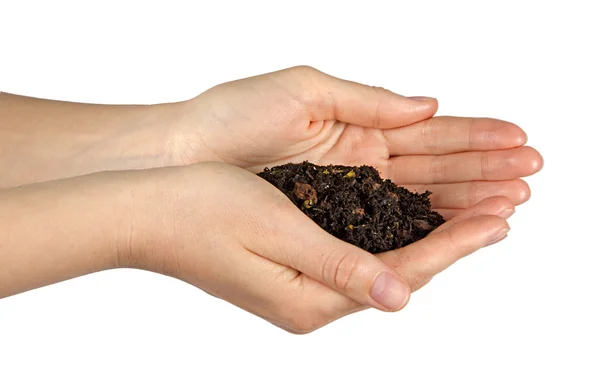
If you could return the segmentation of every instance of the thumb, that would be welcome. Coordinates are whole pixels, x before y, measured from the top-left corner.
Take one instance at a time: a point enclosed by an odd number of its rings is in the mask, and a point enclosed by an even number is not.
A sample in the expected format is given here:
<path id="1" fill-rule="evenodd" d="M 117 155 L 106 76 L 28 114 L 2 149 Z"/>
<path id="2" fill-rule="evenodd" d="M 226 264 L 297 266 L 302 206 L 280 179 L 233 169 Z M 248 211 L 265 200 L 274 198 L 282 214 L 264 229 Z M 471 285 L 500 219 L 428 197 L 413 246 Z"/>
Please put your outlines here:
<path id="1" fill-rule="evenodd" d="M 411 290 L 408 284 L 390 267 L 373 255 L 355 246 L 338 239 L 324 231 L 301 212 L 299 210 L 287 219 L 280 219 L 267 238 L 256 240 L 252 247 L 254 252 L 276 263 L 288 266 L 364 305 L 370 306 L 386 311 L 396 311 L 402 309 L 408 302 Z"/>
<path id="2" fill-rule="evenodd" d="M 292 71 L 292 82 L 299 92 L 298 96 L 303 97 L 302 101 L 309 111 L 312 121 L 331 120 L 336 120 L 361 126 L 385 129 L 400 127 L 418 122 L 433 117 L 438 108 L 438 102 L 435 98 L 421 97 L 407 98 L 380 87 L 374 87 L 333 77 L 310 67 L 301 66 L 293 68 L 287 71 Z M 310 90 L 310 94 L 305 93 Z"/>
<path id="3" fill-rule="evenodd" d="M 455 218 L 456 222 L 450 221 L 441 226 L 425 238 L 403 248 L 379 254 L 379 258 L 396 271 L 409 283 L 413 291 L 421 287 L 439 273 L 460 259 L 467 256 L 481 248 L 495 243 L 505 238 L 510 228 L 505 219 L 494 215 L 482 215 L 462 220 Z"/>

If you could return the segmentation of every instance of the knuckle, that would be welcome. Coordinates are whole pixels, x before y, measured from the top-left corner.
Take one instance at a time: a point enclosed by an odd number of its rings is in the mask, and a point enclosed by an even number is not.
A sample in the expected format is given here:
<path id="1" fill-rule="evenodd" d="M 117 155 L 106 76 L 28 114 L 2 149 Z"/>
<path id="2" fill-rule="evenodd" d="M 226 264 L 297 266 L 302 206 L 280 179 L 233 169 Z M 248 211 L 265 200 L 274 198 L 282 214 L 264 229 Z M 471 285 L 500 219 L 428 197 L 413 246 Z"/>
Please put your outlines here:
<path id="1" fill-rule="evenodd" d="M 446 175 L 447 169 L 447 164 L 445 156 L 441 155 L 437 156 L 433 156 L 431 160 L 430 167 L 430 173 L 434 181 L 439 182 L 443 180 Z"/>
<path id="2" fill-rule="evenodd" d="M 286 89 L 292 98 L 289 103 L 289 110 L 307 109 L 312 110 L 320 109 L 323 106 L 333 106 L 332 97 L 328 93 L 323 91 L 323 74 L 315 68 L 304 65 L 300 65 L 282 71 L 282 77 L 281 84 L 286 86 Z"/>
<path id="3" fill-rule="evenodd" d="M 469 150 L 473 150 L 475 146 L 475 142 L 474 142 L 476 138 L 475 136 L 475 132 L 476 126 L 475 128 L 476 123 L 476 119 L 472 117 L 469 121 L 468 128 L 468 142 L 467 142 Z"/>
<path id="4" fill-rule="evenodd" d="M 466 184 L 466 200 L 467 204 L 465 207 L 467 208 L 472 206 L 479 202 L 479 193 L 480 195 L 479 189 L 480 187 L 478 183 L 474 182 L 471 182 Z"/>
<path id="5" fill-rule="evenodd" d="M 292 307 L 287 311 L 280 325 L 283 329 L 291 333 L 300 335 L 307 334 L 316 330 L 325 324 L 317 315 L 306 306 L 301 305 Z"/>
<path id="6" fill-rule="evenodd" d="M 455 230 L 449 229 L 439 233 L 442 237 L 445 245 L 446 253 L 449 255 L 453 255 L 459 251 L 460 247 L 457 239 L 455 234 Z"/>
<path id="7" fill-rule="evenodd" d="M 383 95 L 389 91 L 389 90 L 386 89 L 382 87 L 378 86 L 370 86 L 373 91 L 374 91 L 376 95 Z"/>
<path id="8" fill-rule="evenodd" d="M 346 291 L 356 272 L 359 265 L 359 256 L 355 254 L 335 250 L 329 253 L 328 253 L 323 263 L 323 267 L 321 275 L 323 282 L 341 291 Z"/>
<path id="9" fill-rule="evenodd" d="M 481 178 L 485 180 L 487 180 L 489 176 L 493 171 L 493 169 L 491 161 L 489 154 L 485 153 L 481 154 L 480 163 Z"/>
<path id="10" fill-rule="evenodd" d="M 372 119 L 372 128 L 380 128 L 382 123 L 382 114 L 381 116 L 382 108 L 382 103 L 384 99 L 384 95 L 388 92 L 385 88 L 376 86 L 371 86 L 375 96 L 374 103 L 375 107 L 374 108 Z"/>
<path id="11" fill-rule="evenodd" d="M 439 122 L 435 119 L 431 119 L 430 121 L 426 121 L 422 123 L 421 128 L 421 135 L 422 143 L 425 149 L 435 154 L 441 152 L 441 143 L 443 136 L 443 131 Z"/>
<path id="12" fill-rule="evenodd" d="M 314 75 L 319 73 L 319 72 L 316 68 L 306 65 L 299 65 L 288 69 L 287 72 L 295 76 L 306 77 L 310 77 Z"/>
<path id="13" fill-rule="evenodd" d="M 320 325 L 312 320 L 311 318 L 307 317 L 302 317 L 300 318 L 295 318 L 291 325 L 287 330 L 288 332 L 299 335 L 302 335 L 310 333 L 320 328 Z"/>
<path id="14" fill-rule="evenodd" d="M 316 298 L 299 279 L 294 281 L 299 284 L 283 295 L 272 299 L 269 305 L 266 319 L 271 321 L 271 323 L 290 333 L 300 335 L 307 334 L 316 330 L 327 324 L 331 316 L 323 307 L 323 302 L 327 302 L 320 298 Z"/>

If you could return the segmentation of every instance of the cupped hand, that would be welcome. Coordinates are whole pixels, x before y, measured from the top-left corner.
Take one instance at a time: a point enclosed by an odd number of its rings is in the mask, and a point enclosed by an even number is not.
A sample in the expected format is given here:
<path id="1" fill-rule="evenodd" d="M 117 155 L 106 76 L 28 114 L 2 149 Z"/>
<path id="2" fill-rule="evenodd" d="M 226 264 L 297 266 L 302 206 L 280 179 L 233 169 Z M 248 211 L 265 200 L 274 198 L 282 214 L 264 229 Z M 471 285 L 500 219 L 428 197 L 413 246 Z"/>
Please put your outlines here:
<path id="1" fill-rule="evenodd" d="M 246 170 L 220 163 L 202 163 L 186 166 L 139 171 L 133 175 L 140 177 L 129 227 L 125 229 L 124 242 L 120 245 L 121 265 L 143 268 L 179 278 L 292 332 L 302 333 L 309 332 L 345 315 L 369 307 L 374 307 L 386 311 L 396 311 L 405 306 L 411 292 L 417 289 L 450 264 L 479 248 L 503 239 L 509 227 L 502 216 L 515 206 L 504 197 L 487 199 L 464 214 L 448 222 L 424 239 L 404 248 L 378 255 L 373 255 L 329 235 L 302 213 L 289 199 L 270 184 Z"/>
<path id="2" fill-rule="evenodd" d="M 366 165 L 376 166 L 383 176 L 414 190 L 431 189 L 433 206 L 448 218 L 490 196 L 505 196 L 518 206 L 530 198 L 529 186 L 521 178 L 537 172 L 542 166 L 542 158 L 536 150 L 525 146 L 527 135 L 516 125 L 500 120 L 481 118 L 433 117 L 437 109 L 437 102 L 434 98 L 400 96 L 382 88 L 368 86 L 335 78 L 309 67 L 297 67 L 219 85 L 186 102 L 184 134 L 176 138 L 176 154 L 184 164 L 206 160 L 218 160 L 257 172 L 274 165 L 307 160 L 319 164 Z"/>

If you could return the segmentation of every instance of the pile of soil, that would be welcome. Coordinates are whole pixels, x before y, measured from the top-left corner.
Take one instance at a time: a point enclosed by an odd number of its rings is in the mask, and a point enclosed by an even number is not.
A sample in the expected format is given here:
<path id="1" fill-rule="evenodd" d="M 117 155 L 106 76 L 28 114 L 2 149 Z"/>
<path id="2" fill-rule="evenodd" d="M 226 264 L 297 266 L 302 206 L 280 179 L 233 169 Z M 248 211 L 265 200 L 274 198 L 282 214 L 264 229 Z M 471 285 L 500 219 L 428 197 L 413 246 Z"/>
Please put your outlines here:
<path id="1" fill-rule="evenodd" d="M 372 253 L 378 253 L 400 248 L 421 239 L 444 222 L 441 215 L 432 210 L 429 198 L 430 192 L 414 193 L 387 180 L 383 180 L 375 168 L 368 166 L 353 167 L 336 165 L 320 166 L 307 162 L 299 164 L 290 163 L 268 169 L 258 175 L 275 186 L 287 196 L 308 216 L 322 228 L 336 237 Z"/>

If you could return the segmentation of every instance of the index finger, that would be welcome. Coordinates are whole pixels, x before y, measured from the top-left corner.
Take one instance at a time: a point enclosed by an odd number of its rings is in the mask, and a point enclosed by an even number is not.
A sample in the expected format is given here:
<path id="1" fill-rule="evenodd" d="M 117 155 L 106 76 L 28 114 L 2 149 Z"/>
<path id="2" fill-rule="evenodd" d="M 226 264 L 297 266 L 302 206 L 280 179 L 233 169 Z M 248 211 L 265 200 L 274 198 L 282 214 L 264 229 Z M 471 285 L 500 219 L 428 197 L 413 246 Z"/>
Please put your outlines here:
<path id="1" fill-rule="evenodd" d="M 487 245 L 497 242 L 503 239 L 510 228 L 505 219 L 494 215 L 481 215 L 459 222 L 445 230 L 433 232 L 425 238 L 405 247 L 378 255 L 380 259 L 393 268 L 411 287 L 413 291 L 417 289 L 433 277 L 460 259 Z"/>
<path id="2" fill-rule="evenodd" d="M 439 116 L 404 127 L 387 130 L 383 132 L 388 144 L 390 155 L 435 155 L 469 151 L 481 151 L 513 148 L 524 145 L 527 141 L 527 137 L 524 131 L 514 124 L 500 120 L 488 118 L 470 118 Z"/>

